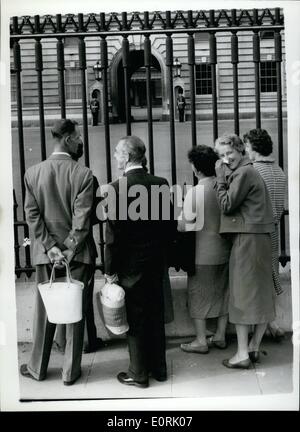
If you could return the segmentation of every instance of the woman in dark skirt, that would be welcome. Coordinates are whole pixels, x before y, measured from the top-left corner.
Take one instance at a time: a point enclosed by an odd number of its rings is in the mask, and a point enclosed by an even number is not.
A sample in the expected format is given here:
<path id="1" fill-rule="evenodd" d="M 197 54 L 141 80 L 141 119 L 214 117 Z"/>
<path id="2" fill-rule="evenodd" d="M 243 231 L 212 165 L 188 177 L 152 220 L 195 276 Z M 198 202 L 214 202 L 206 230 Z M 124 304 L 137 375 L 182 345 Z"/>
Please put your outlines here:
<path id="1" fill-rule="evenodd" d="M 275 314 L 273 292 L 272 265 L 272 251 L 270 233 L 274 231 L 274 224 L 272 206 L 265 183 L 246 155 L 243 141 L 235 134 L 226 134 L 216 140 L 216 149 L 219 155 L 220 159 L 216 164 L 217 181 L 215 187 L 221 211 L 220 234 L 226 234 L 232 245 L 229 264 L 229 321 L 235 324 L 236 328 L 238 345 L 236 354 L 232 358 L 223 361 L 223 365 L 229 368 L 249 368 L 251 361 L 258 361 L 260 344 L 268 322 L 273 321 Z M 248 332 L 250 324 L 255 326 L 253 335 L 248 345 Z"/>
<path id="2" fill-rule="evenodd" d="M 204 145 L 199 145 L 189 151 L 188 156 L 194 173 L 198 179 L 198 184 L 188 190 L 185 198 L 183 211 L 178 222 L 178 231 L 196 231 L 195 248 L 195 275 L 188 275 L 188 308 L 196 330 L 196 338 L 191 343 L 181 344 L 182 351 L 206 354 L 209 350 L 206 335 L 206 319 L 211 318 L 217 318 L 217 329 L 211 340 L 211 345 L 222 349 L 226 348 L 225 334 L 228 318 L 228 268 L 230 245 L 228 241 L 220 236 L 219 232 L 220 222 L 220 211 L 214 189 L 215 177 L 215 164 L 218 157 L 212 148 Z"/>

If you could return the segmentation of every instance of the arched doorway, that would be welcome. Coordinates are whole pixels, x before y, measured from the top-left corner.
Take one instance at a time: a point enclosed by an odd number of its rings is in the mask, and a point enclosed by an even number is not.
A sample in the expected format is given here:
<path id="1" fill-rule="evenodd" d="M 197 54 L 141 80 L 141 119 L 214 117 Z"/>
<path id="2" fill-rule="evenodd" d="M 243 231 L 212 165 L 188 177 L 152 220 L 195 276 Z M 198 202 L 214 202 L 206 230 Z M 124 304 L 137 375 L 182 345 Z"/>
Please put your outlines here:
<path id="1" fill-rule="evenodd" d="M 147 103 L 146 80 L 146 69 L 144 65 L 144 50 L 132 50 L 129 54 L 129 60 L 130 98 L 132 120 L 142 120 L 147 118 Z M 120 122 L 125 122 L 126 118 L 125 107 L 124 80 L 124 72 L 122 64 L 122 56 L 120 55 L 117 61 L 116 68 L 116 82 L 112 84 L 114 92 L 114 97 L 112 97 L 113 111 Z M 161 67 L 156 57 L 152 54 L 151 59 L 151 94 L 153 111 L 158 113 L 156 116 L 160 118 L 161 116 L 162 98 L 162 76 Z"/>

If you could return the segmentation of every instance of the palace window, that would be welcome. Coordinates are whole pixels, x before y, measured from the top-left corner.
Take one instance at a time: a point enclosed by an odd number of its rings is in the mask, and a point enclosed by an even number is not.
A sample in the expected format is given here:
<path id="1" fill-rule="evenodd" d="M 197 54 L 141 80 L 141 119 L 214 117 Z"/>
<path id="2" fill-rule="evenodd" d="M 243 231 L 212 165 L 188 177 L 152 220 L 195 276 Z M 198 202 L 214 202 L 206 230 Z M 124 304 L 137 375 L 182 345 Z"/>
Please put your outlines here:
<path id="1" fill-rule="evenodd" d="M 12 45 L 13 47 L 13 43 L 10 39 L 11 50 L 10 48 L 10 84 L 11 100 L 11 104 L 16 104 L 17 100 L 17 96 L 16 75 L 16 71 L 14 67 L 14 55 Z"/>
<path id="2" fill-rule="evenodd" d="M 209 54 L 209 33 L 200 32 L 195 34 L 195 53 L 196 57 L 195 78 L 196 95 L 212 95 L 212 83 L 211 66 L 208 62 Z"/>
<path id="3" fill-rule="evenodd" d="M 80 101 L 82 97 L 81 82 L 81 70 L 79 69 L 78 50 L 78 38 L 74 37 L 66 37 L 64 40 L 65 55 L 66 59 L 65 80 L 66 100 L 69 102 L 76 102 Z"/>
<path id="4" fill-rule="evenodd" d="M 204 63 L 197 64 L 196 67 L 196 95 L 211 95 L 212 93 L 212 82 L 211 65 L 206 62 L 202 62 Z"/>
<path id="5" fill-rule="evenodd" d="M 68 101 L 76 101 L 81 100 L 82 96 L 81 83 L 81 70 L 77 67 L 76 62 L 72 62 L 72 66 L 70 67 L 66 67 L 65 72 L 65 78 L 66 100 Z"/>
<path id="6" fill-rule="evenodd" d="M 274 61 L 262 61 L 261 64 L 261 70 L 260 83 L 261 91 L 262 93 L 277 92 L 277 85 L 276 66 L 276 62 Z"/>
<path id="7" fill-rule="evenodd" d="M 15 72 L 11 72 L 10 76 L 11 88 L 11 102 L 12 104 L 16 103 L 17 99 L 17 95 L 16 80 L 16 74 Z"/>

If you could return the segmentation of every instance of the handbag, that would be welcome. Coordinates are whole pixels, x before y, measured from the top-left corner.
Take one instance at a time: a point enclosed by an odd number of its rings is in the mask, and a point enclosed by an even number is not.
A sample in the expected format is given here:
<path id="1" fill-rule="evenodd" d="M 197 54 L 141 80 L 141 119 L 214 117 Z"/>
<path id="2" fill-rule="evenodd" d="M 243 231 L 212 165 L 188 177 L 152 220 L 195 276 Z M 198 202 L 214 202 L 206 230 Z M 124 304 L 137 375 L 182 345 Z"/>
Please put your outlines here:
<path id="1" fill-rule="evenodd" d="M 125 302 L 125 292 L 123 288 L 118 285 L 114 283 L 106 283 L 100 290 L 100 299 L 102 307 L 103 317 L 105 326 L 115 335 L 120 335 L 128 331 L 129 327 L 127 321 L 126 309 Z"/>

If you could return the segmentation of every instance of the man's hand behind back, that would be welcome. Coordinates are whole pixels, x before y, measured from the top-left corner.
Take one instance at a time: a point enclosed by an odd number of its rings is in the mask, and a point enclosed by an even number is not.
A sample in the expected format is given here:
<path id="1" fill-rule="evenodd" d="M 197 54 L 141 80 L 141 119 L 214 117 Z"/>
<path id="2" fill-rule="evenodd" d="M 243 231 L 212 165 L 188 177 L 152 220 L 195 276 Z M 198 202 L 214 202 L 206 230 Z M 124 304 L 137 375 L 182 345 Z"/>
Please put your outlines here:
<path id="1" fill-rule="evenodd" d="M 69 264 L 73 258 L 74 254 L 75 253 L 71 250 L 69 249 L 65 249 L 67 250 L 62 251 L 62 253 L 65 259 Z"/>
<path id="2" fill-rule="evenodd" d="M 65 259 L 65 257 L 62 252 L 57 246 L 54 246 L 48 250 L 47 253 L 49 260 L 50 258 L 51 263 L 59 263 Z"/>

